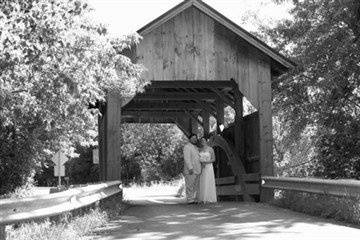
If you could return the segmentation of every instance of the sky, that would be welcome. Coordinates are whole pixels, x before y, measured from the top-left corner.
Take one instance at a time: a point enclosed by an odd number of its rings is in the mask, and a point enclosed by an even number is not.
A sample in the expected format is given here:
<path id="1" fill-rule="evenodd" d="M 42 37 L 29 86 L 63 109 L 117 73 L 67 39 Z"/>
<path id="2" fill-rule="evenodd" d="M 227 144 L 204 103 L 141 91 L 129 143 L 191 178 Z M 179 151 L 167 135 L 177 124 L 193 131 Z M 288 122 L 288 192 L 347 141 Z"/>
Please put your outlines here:
<path id="1" fill-rule="evenodd" d="M 115 36 L 121 36 L 135 32 L 148 23 L 181 2 L 183 0 L 88 0 L 89 4 L 94 10 L 92 18 L 96 21 L 107 25 L 110 33 Z M 291 0 L 280 5 L 275 4 L 272 0 L 202 0 L 206 3 L 248 31 L 256 31 L 260 24 L 272 27 L 279 21 L 290 17 L 289 11 L 291 8 Z"/>

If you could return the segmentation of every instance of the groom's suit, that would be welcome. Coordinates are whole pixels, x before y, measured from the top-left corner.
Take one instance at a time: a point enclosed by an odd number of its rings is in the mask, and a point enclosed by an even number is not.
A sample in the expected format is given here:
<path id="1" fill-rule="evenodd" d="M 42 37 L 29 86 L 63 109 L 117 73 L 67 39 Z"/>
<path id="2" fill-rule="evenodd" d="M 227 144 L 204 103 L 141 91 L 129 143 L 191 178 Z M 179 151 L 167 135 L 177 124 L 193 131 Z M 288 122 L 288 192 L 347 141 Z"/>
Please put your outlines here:
<path id="1" fill-rule="evenodd" d="M 183 154 L 184 152 L 184 174 L 185 176 L 186 194 L 188 202 L 193 202 L 196 200 L 199 190 L 199 178 L 201 171 L 201 164 L 199 158 L 199 153 L 198 148 L 194 145 L 190 143 L 187 143 L 184 147 Z M 193 170 L 193 174 L 189 174 L 189 170 Z"/>

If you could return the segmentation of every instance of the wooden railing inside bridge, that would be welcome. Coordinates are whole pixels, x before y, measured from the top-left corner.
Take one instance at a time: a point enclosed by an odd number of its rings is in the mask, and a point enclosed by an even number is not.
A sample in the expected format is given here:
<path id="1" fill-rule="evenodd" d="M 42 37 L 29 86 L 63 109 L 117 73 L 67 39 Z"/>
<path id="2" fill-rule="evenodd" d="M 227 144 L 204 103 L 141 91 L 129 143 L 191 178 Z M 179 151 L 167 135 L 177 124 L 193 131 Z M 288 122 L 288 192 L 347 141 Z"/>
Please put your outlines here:
<path id="1" fill-rule="evenodd" d="M 88 206 L 98 202 L 121 192 L 122 191 L 120 181 L 109 182 L 89 185 L 82 187 L 73 188 L 65 191 L 43 196 L 32 197 L 15 200 L 8 199 L 0 200 L 0 240 L 6 240 L 5 226 L 8 225 L 15 224 L 58 215 Z"/>

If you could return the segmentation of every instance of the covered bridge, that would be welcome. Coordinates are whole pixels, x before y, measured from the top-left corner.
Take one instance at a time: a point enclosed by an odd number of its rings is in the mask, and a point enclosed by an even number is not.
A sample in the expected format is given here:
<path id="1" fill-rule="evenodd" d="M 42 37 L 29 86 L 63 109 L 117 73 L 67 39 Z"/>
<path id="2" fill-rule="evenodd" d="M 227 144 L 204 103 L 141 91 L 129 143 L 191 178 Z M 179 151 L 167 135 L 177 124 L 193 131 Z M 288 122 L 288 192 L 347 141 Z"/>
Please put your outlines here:
<path id="1" fill-rule="evenodd" d="M 219 195 L 237 195 L 246 200 L 267 200 L 272 197 L 271 191 L 260 191 L 259 175 L 273 176 L 272 142 L 271 83 L 272 78 L 280 75 L 295 65 L 252 35 L 200 0 L 186 0 L 143 27 L 138 32 L 143 38 L 139 45 L 131 49 L 129 56 L 134 62 L 142 63 L 147 69 L 143 76 L 152 82 L 144 93 L 138 94 L 129 102 L 123 103 L 116 94 L 109 93 L 103 115 L 99 120 L 100 173 L 102 180 L 113 180 L 120 179 L 120 167 L 121 123 L 174 123 L 187 135 L 197 132 L 200 125 L 216 150 L 217 156 L 216 166 L 217 188 Z M 234 123 L 221 132 L 221 126 L 224 122 L 224 110 L 225 106 L 231 106 L 236 112 Z M 244 116 L 244 97 L 257 109 L 254 113 Z M 209 133 L 209 116 L 215 117 L 218 126 L 216 131 Z"/>

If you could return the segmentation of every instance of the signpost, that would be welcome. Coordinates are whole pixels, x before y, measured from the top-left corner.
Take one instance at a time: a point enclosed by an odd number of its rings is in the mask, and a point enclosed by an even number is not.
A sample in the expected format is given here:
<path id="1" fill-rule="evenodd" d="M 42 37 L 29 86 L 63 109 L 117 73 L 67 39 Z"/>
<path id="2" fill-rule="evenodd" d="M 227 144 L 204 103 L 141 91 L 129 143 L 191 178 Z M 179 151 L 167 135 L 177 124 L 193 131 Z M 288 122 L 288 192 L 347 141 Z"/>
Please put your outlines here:
<path id="1" fill-rule="evenodd" d="M 93 159 L 93 164 L 99 164 L 99 150 L 100 149 L 97 148 L 93 149 L 92 153 Z"/>
<path id="2" fill-rule="evenodd" d="M 57 176 L 58 178 L 58 186 L 61 186 L 61 177 L 64 176 L 65 176 L 65 167 L 64 165 L 67 160 L 68 162 L 68 158 L 63 151 L 59 150 L 53 157 L 52 160 L 55 164 L 54 169 L 54 176 Z"/>

